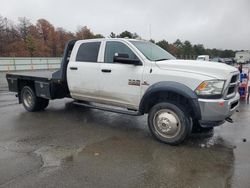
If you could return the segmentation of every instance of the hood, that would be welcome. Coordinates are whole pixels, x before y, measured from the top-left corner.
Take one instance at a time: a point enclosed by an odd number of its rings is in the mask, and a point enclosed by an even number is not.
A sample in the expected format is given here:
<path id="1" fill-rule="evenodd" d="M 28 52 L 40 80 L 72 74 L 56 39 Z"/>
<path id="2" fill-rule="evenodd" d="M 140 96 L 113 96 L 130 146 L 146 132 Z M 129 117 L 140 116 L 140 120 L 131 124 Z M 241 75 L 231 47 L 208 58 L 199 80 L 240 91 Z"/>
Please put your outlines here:
<path id="1" fill-rule="evenodd" d="M 189 60 L 165 60 L 167 61 L 162 61 L 156 62 L 156 65 L 161 69 L 162 69 L 185 72 L 193 73 L 203 75 L 210 77 L 213 79 L 227 79 L 229 74 L 239 71 L 234 67 L 221 63 L 207 61 Z"/>

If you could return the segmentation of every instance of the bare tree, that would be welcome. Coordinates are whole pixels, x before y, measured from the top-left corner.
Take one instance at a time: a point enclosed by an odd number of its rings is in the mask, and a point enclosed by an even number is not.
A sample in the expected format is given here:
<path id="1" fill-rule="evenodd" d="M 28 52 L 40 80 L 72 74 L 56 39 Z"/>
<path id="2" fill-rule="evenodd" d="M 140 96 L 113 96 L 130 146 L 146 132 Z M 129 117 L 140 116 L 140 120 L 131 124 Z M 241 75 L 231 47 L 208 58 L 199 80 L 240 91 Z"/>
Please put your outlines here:
<path id="1" fill-rule="evenodd" d="M 30 20 L 29 20 L 25 17 L 19 17 L 18 19 L 19 23 L 17 27 L 20 34 L 21 38 L 25 41 L 29 33 L 29 27 L 33 24 L 31 24 Z"/>

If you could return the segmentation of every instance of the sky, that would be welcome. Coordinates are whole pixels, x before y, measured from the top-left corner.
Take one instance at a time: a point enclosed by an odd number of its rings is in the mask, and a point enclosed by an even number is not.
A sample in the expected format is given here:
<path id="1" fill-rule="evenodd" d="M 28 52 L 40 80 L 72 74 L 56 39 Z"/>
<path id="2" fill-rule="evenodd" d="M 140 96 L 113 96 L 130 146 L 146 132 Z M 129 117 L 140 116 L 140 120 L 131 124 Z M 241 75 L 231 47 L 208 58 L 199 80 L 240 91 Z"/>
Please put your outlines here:
<path id="1" fill-rule="evenodd" d="M 95 33 L 99 33 L 108 36 L 112 32 L 118 34 L 125 30 L 138 33 L 142 38 L 147 39 L 151 38 L 157 41 L 164 39 L 172 43 L 177 39 L 188 40 L 193 44 L 202 44 L 208 48 L 228 49 L 239 50 L 250 50 L 250 0 L 0 0 L 0 15 L 8 18 L 12 20 L 16 23 L 18 22 L 18 17 L 27 17 L 34 25 L 39 18 L 45 18 L 56 27 L 62 27 L 69 31 L 75 32 L 81 26 L 87 26 Z"/>

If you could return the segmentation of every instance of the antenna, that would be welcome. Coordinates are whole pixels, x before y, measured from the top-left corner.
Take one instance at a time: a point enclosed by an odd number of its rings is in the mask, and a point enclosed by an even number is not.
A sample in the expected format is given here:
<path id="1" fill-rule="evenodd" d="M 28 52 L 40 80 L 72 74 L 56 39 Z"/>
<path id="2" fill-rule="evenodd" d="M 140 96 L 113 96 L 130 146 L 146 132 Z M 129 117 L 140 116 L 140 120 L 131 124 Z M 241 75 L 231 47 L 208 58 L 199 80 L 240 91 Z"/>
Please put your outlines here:
<path id="1" fill-rule="evenodd" d="M 149 40 L 153 39 L 150 37 L 152 37 L 151 34 L 151 22 L 149 25 Z"/>
<path id="2" fill-rule="evenodd" d="M 150 37 L 149 41 L 151 41 L 152 37 L 151 39 L 152 35 L 151 37 L 151 22 L 149 25 L 149 37 Z M 152 45 L 150 49 L 151 51 L 151 57 L 153 54 L 152 47 Z"/>

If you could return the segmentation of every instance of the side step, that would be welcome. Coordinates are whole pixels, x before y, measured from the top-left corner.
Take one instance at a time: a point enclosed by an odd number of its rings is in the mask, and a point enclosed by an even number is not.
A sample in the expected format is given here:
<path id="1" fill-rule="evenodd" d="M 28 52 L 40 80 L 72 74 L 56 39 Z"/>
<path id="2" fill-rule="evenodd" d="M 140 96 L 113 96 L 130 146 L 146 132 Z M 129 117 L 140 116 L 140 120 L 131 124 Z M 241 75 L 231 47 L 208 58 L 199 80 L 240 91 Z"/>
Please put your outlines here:
<path id="1" fill-rule="evenodd" d="M 135 112 L 123 110 L 112 108 L 110 108 L 102 106 L 90 105 L 92 104 L 77 102 L 73 102 L 73 104 L 77 105 L 91 108 L 105 111 L 116 113 L 128 115 L 135 116 L 139 116 L 142 114 L 138 111 L 133 111 Z"/>

